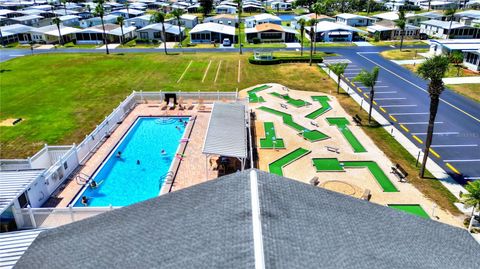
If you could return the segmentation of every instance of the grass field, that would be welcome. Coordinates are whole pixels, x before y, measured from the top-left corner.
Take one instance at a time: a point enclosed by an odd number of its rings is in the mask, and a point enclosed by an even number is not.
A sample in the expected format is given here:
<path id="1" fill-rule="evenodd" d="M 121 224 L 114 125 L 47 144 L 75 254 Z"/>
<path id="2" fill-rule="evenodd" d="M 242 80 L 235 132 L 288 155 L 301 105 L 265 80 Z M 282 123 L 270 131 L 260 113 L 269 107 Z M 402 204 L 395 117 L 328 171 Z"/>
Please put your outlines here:
<path id="1" fill-rule="evenodd" d="M 400 41 L 380 41 L 376 42 L 369 42 L 372 44 L 376 46 L 389 46 L 394 45 L 392 46 L 399 47 L 400 45 Z M 421 45 L 427 46 L 427 44 L 425 42 L 421 41 L 404 40 L 403 45 L 404 46 L 423 46 Z"/>
<path id="2" fill-rule="evenodd" d="M 392 60 L 405 60 L 418 59 L 422 59 L 425 58 L 417 53 L 423 53 L 428 51 L 428 49 L 415 49 L 417 50 L 409 49 L 402 49 L 402 52 L 398 49 L 393 49 L 395 50 L 390 50 L 384 51 L 380 53 L 384 58 Z"/>
<path id="3" fill-rule="evenodd" d="M 479 76 L 479 74 L 465 68 L 463 68 L 461 67 L 459 71 L 455 65 L 451 64 L 450 64 L 448 69 L 445 75 L 445 77 L 464 77 L 475 76 Z M 416 73 L 417 70 L 420 65 L 419 64 L 415 65 L 407 64 L 409 65 L 402 65 L 406 68 Z M 457 74 L 458 71 L 458 76 Z"/>
<path id="4" fill-rule="evenodd" d="M 480 102 L 480 84 L 458 84 L 454 85 L 445 85 L 454 91 L 458 93 L 474 100 L 477 102 Z"/>

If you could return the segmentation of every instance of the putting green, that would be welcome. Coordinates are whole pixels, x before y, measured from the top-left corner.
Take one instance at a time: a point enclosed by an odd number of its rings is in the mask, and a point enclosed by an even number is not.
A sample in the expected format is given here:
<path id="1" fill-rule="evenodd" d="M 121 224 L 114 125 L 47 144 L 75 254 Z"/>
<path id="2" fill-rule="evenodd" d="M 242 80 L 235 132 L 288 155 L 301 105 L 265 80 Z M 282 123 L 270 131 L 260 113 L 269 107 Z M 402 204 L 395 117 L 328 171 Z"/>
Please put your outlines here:
<path id="1" fill-rule="evenodd" d="M 426 212 L 420 205 L 416 204 L 389 204 L 388 207 L 395 208 L 395 209 L 403 211 L 423 218 L 430 219 L 429 215 Z"/>
<path id="2" fill-rule="evenodd" d="M 376 162 L 370 161 L 345 161 L 341 162 L 334 158 L 314 158 L 312 160 L 317 172 L 326 171 L 342 171 L 346 168 L 368 168 L 371 173 L 382 188 L 384 192 L 398 192 L 398 190 L 393 184 Z"/>
<path id="3" fill-rule="evenodd" d="M 283 95 L 276 92 L 271 92 L 270 94 L 274 96 L 282 99 L 286 101 L 287 101 L 287 103 L 292 105 L 298 108 L 298 107 L 302 107 L 308 105 L 309 103 L 300 99 L 295 99 L 291 98 L 288 94 Z"/>
<path id="4" fill-rule="evenodd" d="M 326 118 L 327 122 L 331 125 L 336 125 L 339 130 L 352 147 L 355 153 L 358 153 L 367 152 L 365 148 L 363 146 L 347 126 L 349 122 L 346 118 L 342 117 L 337 117 L 339 118 Z"/>
<path id="5" fill-rule="evenodd" d="M 271 149 L 273 148 L 278 149 L 276 148 L 281 149 L 285 148 L 284 142 L 283 139 L 276 137 L 276 134 L 273 122 L 264 122 L 265 136 L 265 138 L 261 138 L 260 141 L 260 147 L 264 149 Z"/>
<path id="6" fill-rule="evenodd" d="M 329 98 L 326 96 L 312 96 L 312 99 L 319 102 L 321 106 L 322 107 L 318 109 L 305 116 L 307 118 L 311 119 L 315 119 L 321 115 L 332 109 L 328 101 L 329 101 Z"/>
<path id="7" fill-rule="evenodd" d="M 285 155 L 279 159 L 269 164 L 269 172 L 275 174 L 282 176 L 283 176 L 283 167 L 293 162 L 310 153 L 311 151 L 308 150 L 303 148 L 298 148 L 293 151 Z"/>
<path id="8" fill-rule="evenodd" d="M 317 130 L 310 130 L 302 126 L 295 122 L 290 114 L 286 113 L 270 108 L 263 106 L 262 106 L 257 109 L 282 117 L 283 123 L 299 132 L 302 136 L 303 137 L 311 142 L 322 140 L 329 138 L 327 135 Z"/>
<path id="9" fill-rule="evenodd" d="M 249 101 L 250 103 L 254 103 L 265 102 L 264 98 L 260 96 L 260 97 L 256 95 L 257 92 L 262 91 L 271 87 L 272 86 L 267 85 L 263 85 L 258 87 L 257 87 L 251 90 L 247 91 L 247 93 L 249 97 Z"/>

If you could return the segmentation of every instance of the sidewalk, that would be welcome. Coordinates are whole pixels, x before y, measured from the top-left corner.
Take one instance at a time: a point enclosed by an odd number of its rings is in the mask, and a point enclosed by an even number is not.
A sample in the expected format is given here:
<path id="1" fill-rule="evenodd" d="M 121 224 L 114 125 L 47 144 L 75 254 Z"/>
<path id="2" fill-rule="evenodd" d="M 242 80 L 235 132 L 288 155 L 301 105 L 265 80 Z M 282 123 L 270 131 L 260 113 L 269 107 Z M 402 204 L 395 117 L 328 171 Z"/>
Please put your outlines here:
<path id="1" fill-rule="evenodd" d="M 444 78 L 442 79 L 445 84 L 480 84 L 480 76 L 472 76 L 470 77 L 454 77 Z"/>
<path id="2" fill-rule="evenodd" d="M 118 43 L 111 43 L 113 44 L 108 44 L 108 48 L 111 49 L 115 49 L 119 46 L 121 45 Z M 96 49 L 105 49 L 105 45 L 102 46 Z"/>
<path id="3" fill-rule="evenodd" d="M 419 64 L 423 63 L 426 59 L 417 59 L 413 60 L 414 59 L 410 60 L 390 60 L 393 62 L 399 65 L 415 64 Z"/>

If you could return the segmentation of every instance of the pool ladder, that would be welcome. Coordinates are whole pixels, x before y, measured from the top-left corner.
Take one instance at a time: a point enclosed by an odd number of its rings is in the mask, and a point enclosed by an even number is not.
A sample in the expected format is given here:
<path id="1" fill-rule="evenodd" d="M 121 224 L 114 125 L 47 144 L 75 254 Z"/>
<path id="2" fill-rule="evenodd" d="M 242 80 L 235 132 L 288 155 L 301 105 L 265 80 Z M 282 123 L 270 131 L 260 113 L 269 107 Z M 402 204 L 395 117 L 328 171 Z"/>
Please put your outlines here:
<path id="1" fill-rule="evenodd" d="M 90 180 L 90 176 L 84 173 L 80 172 L 79 172 L 77 176 L 76 175 L 75 179 L 77 183 L 77 184 L 81 185 L 85 185 Z"/>
<path id="2" fill-rule="evenodd" d="M 173 171 L 170 171 L 160 177 L 159 182 L 159 187 L 160 189 L 162 185 L 162 181 L 165 181 L 167 183 L 171 183 L 171 182 L 173 175 Z"/>

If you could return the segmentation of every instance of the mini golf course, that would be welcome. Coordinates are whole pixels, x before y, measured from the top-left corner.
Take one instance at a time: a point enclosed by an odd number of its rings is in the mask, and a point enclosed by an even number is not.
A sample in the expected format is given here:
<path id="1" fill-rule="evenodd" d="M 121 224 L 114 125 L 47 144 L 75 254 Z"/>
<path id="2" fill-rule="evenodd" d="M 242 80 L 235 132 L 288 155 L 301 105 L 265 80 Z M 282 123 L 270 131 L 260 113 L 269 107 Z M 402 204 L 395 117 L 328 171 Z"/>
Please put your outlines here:
<path id="1" fill-rule="evenodd" d="M 250 103 L 254 103 L 265 102 L 264 98 L 260 96 L 261 97 L 257 96 L 257 94 L 255 93 L 262 91 L 271 87 L 272 86 L 267 85 L 263 85 L 248 91 L 247 92 L 249 99 L 249 101 Z"/>
<path id="2" fill-rule="evenodd" d="M 312 96 L 312 99 L 319 102 L 321 106 L 322 107 L 318 109 L 305 116 L 307 118 L 311 119 L 315 119 L 321 115 L 332 109 L 332 108 L 329 103 L 329 98 L 326 96 Z"/>
<path id="3" fill-rule="evenodd" d="M 394 208 L 398 210 L 403 211 L 410 214 L 418 216 L 423 218 L 430 219 L 429 215 L 426 212 L 420 205 L 416 204 L 389 204 L 388 207 Z"/>
<path id="4" fill-rule="evenodd" d="M 348 127 L 349 123 L 349 122 L 346 118 L 342 117 L 339 117 L 335 118 L 326 118 L 327 122 L 331 125 L 335 125 L 343 135 L 353 149 L 355 153 L 360 153 L 367 152 L 366 150 L 359 141 L 354 135 Z"/>
<path id="5" fill-rule="evenodd" d="M 292 128 L 298 132 L 302 134 L 303 137 L 311 142 L 314 142 L 322 140 L 329 138 L 327 135 L 317 130 L 310 130 L 302 126 L 295 122 L 290 114 L 286 113 L 270 108 L 263 106 L 262 106 L 257 109 L 279 116 L 281 116 L 283 120 L 283 123 Z"/>
<path id="6" fill-rule="evenodd" d="M 296 107 L 301 107 L 311 104 L 307 102 L 300 99 L 295 99 L 291 98 L 288 94 L 283 95 L 276 92 L 271 92 L 270 94 L 274 96 L 282 99 L 286 101 L 287 101 L 287 103 Z"/>
<path id="7" fill-rule="evenodd" d="M 263 149 L 284 149 L 285 145 L 283 139 L 279 138 L 276 137 L 276 134 L 273 122 L 264 122 L 265 138 L 261 138 L 260 141 L 260 147 Z"/>
<path id="8" fill-rule="evenodd" d="M 381 187 L 384 192 L 398 192 L 398 190 L 393 184 L 376 162 L 370 161 L 345 161 L 341 162 L 334 158 L 314 158 L 312 160 L 317 172 L 338 171 L 342 171 L 349 168 L 367 168 L 374 177 Z"/>
<path id="9" fill-rule="evenodd" d="M 308 150 L 303 148 L 298 148 L 293 151 L 285 155 L 279 159 L 269 164 L 269 172 L 275 174 L 282 176 L 283 176 L 283 167 L 293 162 L 310 153 L 311 151 Z"/>

